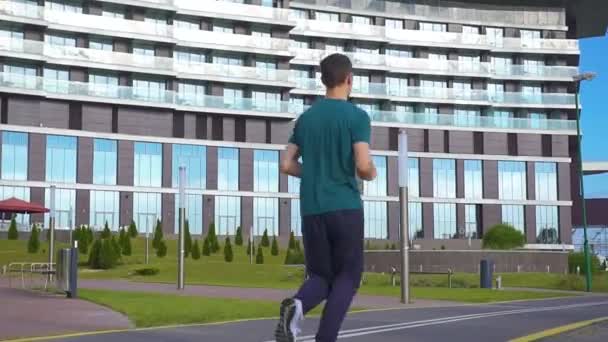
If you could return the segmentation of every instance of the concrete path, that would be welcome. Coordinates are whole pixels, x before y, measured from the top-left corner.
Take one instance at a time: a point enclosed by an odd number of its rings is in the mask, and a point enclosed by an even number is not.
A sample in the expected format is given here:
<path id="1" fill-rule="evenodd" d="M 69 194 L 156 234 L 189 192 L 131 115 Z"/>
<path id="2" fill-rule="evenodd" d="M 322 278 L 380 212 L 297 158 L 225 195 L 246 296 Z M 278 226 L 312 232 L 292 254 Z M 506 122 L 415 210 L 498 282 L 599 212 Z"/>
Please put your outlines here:
<path id="1" fill-rule="evenodd" d="M 539 341 L 546 342 L 572 342 L 570 341 L 583 342 L 608 341 L 608 320 L 598 323 L 566 333 L 555 336 L 544 338 Z"/>
<path id="2" fill-rule="evenodd" d="M 63 296 L 49 294 L 13 288 L 8 288 L 8 283 L 1 281 L 0 286 L 0 340 L 24 337 L 43 336 L 89 331 L 95 331 L 113 329 L 123 329 L 131 327 L 129 320 L 124 316 L 101 306 L 82 300 L 67 299 Z"/>
<path id="3" fill-rule="evenodd" d="M 477 341 L 490 341 L 495 342 L 506 341 L 558 326 L 608 315 L 608 296 L 579 297 L 488 305 L 464 305 L 460 306 L 376 311 L 351 314 L 345 322 L 339 340 L 358 342 L 380 341 L 385 342 L 434 341 L 466 342 Z M 272 334 L 275 324 L 275 320 L 259 320 L 226 324 L 136 330 L 114 333 L 66 338 L 59 341 L 68 342 L 158 342 L 165 341 L 194 342 L 206 341 L 221 342 L 273 342 Z M 297 341 L 314 342 L 313 334 L 318 323 L 317 319 L 306 319 L 304 326 L 304 337 Z M 606 338 L 584 340 L 595 342 L 605 342 Z"/>
<path id="4" fill-rule="evenodd" d="M 258 288 L 222 287 L 218 286 L 186 285 L 185 291 L 178 291 L 174 284 L 132 282 L 124 280 L 83 280 L 79 281 L 79 288 L 147 292 L 162 293 L 197 296 L 221 298 L 256 299 L 262 300 L 279 301 L 294 294 L 293 290 L 289 290 Z M 399 299 L 395 297 L 357 295 L 352 307 L 369 309 L 390 308 L 400 307 Z M 460 303 L 443 301 L 425 300 L 417 300 L 410 306 L 419 307 L 439 307 L 461 305 Z"/>

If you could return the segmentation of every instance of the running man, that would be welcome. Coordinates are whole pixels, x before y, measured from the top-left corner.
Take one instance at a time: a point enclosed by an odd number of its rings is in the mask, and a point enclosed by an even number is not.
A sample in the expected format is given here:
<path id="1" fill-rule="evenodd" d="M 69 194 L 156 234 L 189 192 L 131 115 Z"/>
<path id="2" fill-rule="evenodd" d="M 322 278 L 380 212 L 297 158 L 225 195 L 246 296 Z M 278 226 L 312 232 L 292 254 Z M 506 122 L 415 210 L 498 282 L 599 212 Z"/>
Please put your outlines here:
<path id="1" fill-rule="evenodd" d="M 360 283 L 363 267 L 364 218 L 361 198 L 356 179 L 356 174 L 363 180 L 373 180 L 376 176 L 376 169 L 370 156 L 369 147 L 371 130 L 369 117 L 366 112 L 347 101 L 352 89 L 353 76 L 351 62 L 344 54 L 334 54 L 325 58 L 320 64 L 323 83 L 326 87 L 326 97 L 316 102 L 298 118 L 288 145 L 286 154 L 281 162 L 281 172 L 301 178 L 300 194 L 303 238 L 308 278 L 293 298 L 286 299 L 281 303 L 280 318 L 275 333 L 276 342 L 293 342 L 300 331 L 299 324 L 305 314 L 324 301 L 326 302 L 316 337 L 316 342 L 334 342 Z M 297 161 L 301 155 L 302 165 Z"/>

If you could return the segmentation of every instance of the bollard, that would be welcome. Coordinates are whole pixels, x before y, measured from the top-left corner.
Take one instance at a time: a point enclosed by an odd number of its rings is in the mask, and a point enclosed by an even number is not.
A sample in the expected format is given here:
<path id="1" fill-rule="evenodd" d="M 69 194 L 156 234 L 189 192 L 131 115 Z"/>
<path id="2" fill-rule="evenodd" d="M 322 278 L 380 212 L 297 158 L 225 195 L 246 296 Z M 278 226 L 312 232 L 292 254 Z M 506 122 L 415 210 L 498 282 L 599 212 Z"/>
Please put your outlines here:
<path id="1" fill-rule="evenodd" d="M 502 277 L 500 276 L 499 275 L 496 279 L 496 288 L 497 290 L 501 290 L 502 288 Z"/>
<path id="2" fill-rule="evenodd" d="M 451 290 L 452 286 L 452 277 L 453 273 L 452 269 L 448 269 L 448 286 Z"/>
<path id="3" fill-rule="evenodd" d="M 577 266 L 576 268 L 576 272 L 577 276 L 580 276 L 580 266 Z"/>
<path id="4" fill-rule="evenodd" d="M 391 283 L 394 288 L 396 285 L 396 277 L 397 271 L 395 267 L 391 267 Z"/>
<path id="5" fill-rule="evenodd" d="M 521 273 L 521 265 L 517 265 L 517 273 Z"/>
<path id="6" fill-rule="evenodd" d="M 550 265 L 547 265 L 546 267 L 547 273 L 550 273 Z"/>
<path id="7" fill-rule="evenodd" d="M 423 266 L 421 263 L 419 266 L 419 272 L 422 273 L 423 271 Z"/>

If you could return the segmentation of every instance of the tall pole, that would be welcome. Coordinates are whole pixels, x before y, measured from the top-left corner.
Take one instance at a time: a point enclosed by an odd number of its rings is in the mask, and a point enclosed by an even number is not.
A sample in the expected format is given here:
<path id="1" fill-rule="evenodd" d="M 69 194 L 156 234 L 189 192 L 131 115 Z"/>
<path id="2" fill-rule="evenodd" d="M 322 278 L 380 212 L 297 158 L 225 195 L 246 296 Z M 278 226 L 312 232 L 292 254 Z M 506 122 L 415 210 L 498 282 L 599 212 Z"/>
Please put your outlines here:
<path id="1" fill-rule="evenodd" d="M 74 247 L 73 236 L 73 232 L 72 223 L 73 225 L 72 219 L 73 213 L 73 209 L 70 205 L 68 220 L 69 234 L 70 248 Z"/>
<path id="2" fill-rule="evenodd" d="M 578 143 L 578 151 L 579 161 L 578 166 L 580 187 L 579 187 L 582 209 L 582 214 L 584 237 L 584 248 L 585 268 L 586 288 L 586 292 L 591 292 L 592 284 L 591 268 L 589 248 L 587 229 L 586 200 L 585 202 L 584 182 L 582 160 L 582 138 L 580 128 L 580 123 L 581 113 L 579 105 L 580 79 L 576 83 L 576 92 L 575 96 L 576 112 L 577 135 Z"/>
<path id="3" fill-rule="evenodd" d="M 53 185 L 50 186 L 49 195 L 50 208 L 49 219 L 49 255 L 48 259 L 49 265 L 49 271 L 53 270 L 54 254 L 54 243 L 55 239 L 54 235 L 55 225 L 55 193 L 56 187 Z M 49 272 L 48 278 L 50 283 L 52 282 L 53 276 L 52 272 Z"/>
<path id="4" fill-rule="evenodd" d="M 407 135 L 405 130 L 401 130 L 399 134 L 398 146 L 399 152 L 398 162 L 399 180 L 400 217 L 400 226 L 401 235 L 400 239 L 401 255 L 401 303 L 405 304 L 409 304 L 410 300 L 409 285 L 409 239 L 408 216 L 408 148 Z"/>
<path id="5" fill-rule="evenodd" d="M 146 215 L 145 218 L 146 229 L 146 233 L 145 240 L 146 238 L 145 249 L 145 263 L 146 265 L 149 264 L 149 228 L 150 222 L 148 222 L 150 217 L 151 216 Z"/>
<path id="6" fill-rule="evenodd" d="M 185 253 L 184 246 L 185 232 L 184 234 L 185 214 L 185 193 L 186 171 L 186 167 L 182 165 L 183 166 L 179 166 L 179 237 L 178 260 L 178 275 L 177 286 L 178 290 L 184 290 L 184 257 Z"/>

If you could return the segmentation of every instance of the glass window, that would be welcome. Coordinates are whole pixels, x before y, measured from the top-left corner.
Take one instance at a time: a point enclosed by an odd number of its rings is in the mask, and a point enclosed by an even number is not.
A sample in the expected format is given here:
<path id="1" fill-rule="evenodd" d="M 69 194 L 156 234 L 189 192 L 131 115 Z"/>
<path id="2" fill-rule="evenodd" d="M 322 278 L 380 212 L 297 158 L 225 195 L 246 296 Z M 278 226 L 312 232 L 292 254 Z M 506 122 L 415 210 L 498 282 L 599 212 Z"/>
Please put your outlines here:
<path id="1" fill-rule="evenodd" d="M 555 244 L 560 243 L 559 223 L 558 214 L 558 206 L 536 206 L 536 230 L 538 233 L 537 239 L 537 243 L 548 244 Z"/>
<path id="2" fill-rule="evenodd" d="M 538 102 L 542 95 L 542 88 L 540 84 L 524 84 L 522 87 L 522 91 L 523 97 L 529 101 L 534 101 Z"/>
<path id="3" fill-rule="evenodd" d="M 268 30 L 266 29 L 259 28 L 252 30 L 251 35 L 255 37 L 267 38 L 271 38 L 271 34 L 269 28 Z"/>
<path id="4" fill-rule="evenodd" d="M 186 167 L 186 188 L 206 189 L 206 146 L 173 144 L 172 161 L 172 181 L 173 187 L 179 187 L 179 167 L 183 165 Z"/>
<path id="5" fill-rule="evenodd" d="M 262 59 L 256 59 L 255 63 L 255 67 L 258 69 L 271 70 L 276 70 L 277 68 L 277 64 L 276 62 Z"/>
<path id="6" fill-rule="evenodd" d="M 242 104 L 243 95 L 243 91 L 242 89 L 232 88 L 224 88 L 223 93 L 224 104 L 230 106 L 238 106 Z"/>
<path id="7" fill-rule="evenodd" d="M 482 161 L 478 160 L 465 160 L 464 163 L 465 198 L 478 199 L 483 198 L 483 180 L 482 165 Z"/>
<path id="8" fill-rule="evenodd" d="M 556 163 L 546 162 L 535 162 L 535 188 L 536 200 L 547 201 L 555 201 L 558 199 L 557 180 L 557 167 Z"/>
<path id="9" fill-rule="evenodd" d="M 434 197 L 439 198 L 456 198 L 455 173 L 455 160 L 451 159 L 433 159 L 433 183 Z"/>
<path id="10" fill-rule="evenodd" d="M 133 45 L 133 53 L 134 55 L 143 56 L 155 56 L 155 50 L 153 45 L 137 43 Z"/>
<path id="11" fill-rule="evenodd" d="M 290 112 L 295 113 L 301 113 L 303 112 L 305 107 L 304 104 L 304 100 L 305 99 L 296 97 L 290 96 L 289 102 L 290 106 Z"/>
<path id="12" fill-rule="evenodd" d="M 504 93 L 504 84 L 500 83 L 490 82 L 488 84 L 488 94 L 493 97 L 495 97 Z"/>
<path id="13" fill-rule="evenodd" d="M 387 189 L 388 185 L 387 180 L 387 157 L 379 156 L 372 156 L 372 158 L 377 170 L 377 177 L 372 181 L 364 182 L 364 195 L 369 196 L 378 196 L 378 197 L 387 195 Z"/>
<path id="14" fill-rule="evenodd" d="M 447 24 L 437 23 L 420 22 L 420 30 L 425 31 L 443 32 L 447 32 Z"/>
<path id="15" fill-rule="evenodd" d="M 45 37 L 45 42 L 48 44 L 57 46 L 70 47 L 75 47 L 76 45 L 76 39 L 73 37 L 66 35 L 50 34 L 46 34 Z"/>
<path id="16" fill-rule="evenodd" d="M 434 214 L 434 239 L 450 239 L 455 238 L 457 233 L 456 224 L 456 204 L 437 203 L 433 204 Z"/>
<path id="17" fill-rule="evenodd" d="M 512 61 L 512 57 L 491 56 L 491 64 L 496 71 L 501 74 L 510 73 L 511 67 L 513 63 Z"/>
<path id="18" fill-rule="evenodd" d="M 3 131 L 2 133 L 2 151 L 1 178 L 5 180 L 27 180 L 28 170 L 28 133 L 23 133 Z"/>
<path id="19" fill-rule="evenodd" d="M 115 75 L 109 74 L 89 73 L 89 81 L 88 88 L 89 86 L 89 91 L 96 95 L 102 96 L 117 97 L 118 95 L 118 77 Z"/>
<path id="20" fill-rule="evenodd" d="M 218 148 L 218 190 L 230 190 L 237 191 L 239 187 L 239 156 L 238 149 L 234 148 Z"/>
<path id="21" fill-rule="evenodd" d="M 524 70 L 524 72 L 529 73 L 536 75 L 541 73 L 545 64 L 543 59 L 535 59 L 527 58 L 523 60 Z"/>
<path id="22" fill-rule="evenodd" d="M 104 139 L 94 139 L 93 173 L 93 184 L 115 185 L 117 180 L 117 141 Z"/>
<path id="23" fill-rule="evenodd" d="M 410 240 L 419 239 L 423 239 L 424 235 L 422 215 L 422 203 L 418 202 L 409 202 L 408 207 L 408 221 L 409 219 L 408 226 L 409 230 Z"/>
<path id="24" fill-rule="evenodd" d="M 164 13 L 163 13 L 159 11 L 151 10 L 146 13 L 144 18 L 144 22 L 150 23 L 158 26 L 167 25 L 167 20 Z"/>
<path id="25" fill-rule="evenodd" d="M 447 61 L 448 56 L 447 55 L 446 53 L 429 53 L 428 55 L 428 59 L 432 61 Z"/>
<path id="26" fill-rule="evenodd" d="M 301 221 L 300 200 L 298 199 L 291 199 L 290 227 L 292 233 L 293 232 L 295 236 L 302 236 L 301 225 Z"/>
<path id="27" fill-rule="evenodd" d="M 90 191 L 90 219 L 89 223 L 98 230 L 102 229 L 107 221 L 109 228 L 113 231 L 118 231 L 119 225 L 119 192 L 115 191 Z"/>
<path id="28" fill-rule="evenodd" d="M 261 0 L 261 6 L 266 7 L 273 7 L 273 0 Z"/>
<path id="29" fill-rule="evenodd" d="M 388 239 L 387 208 L 387 202 L 365 201 L 364 204 L 364 214 L 365 232 L 364 237 L 371 239 Z"/>
<path id="30" fill-rule="evenodd" d="M 26 187 L 22 187 L 0 186 L 0 200 L 8 199 L 13 197 L 19 199 L 26 201 L 30 201 L 30 189 Z M 18 214 L 15 216 L 15 220 L 18 226 L 18 230 L 22 231 L 26 231 L 30 230 L 30 214 Z M 7 223 L 10 224 L 10 222 L 5 222 L 5 224 L 3 227 L 6 231 L 8 228 Z M 10 219 L 8 215 L 3 217 L 4 220 L 8 220 Z"/>
<path id="31" fill-rule="evenodd" d="M 133 194 L 133 219 L 136 224 L 138 231 L 141 233 L 152 235 L 156 226 L 158 220 L 161 220 L 161 194 L 157 193 L 139 193 L 137 192 Z"/>
<path id="32" fill-rule="evenodd" d="M 241 220 L 240 215 L 241 208 L 240 203 L 240 197 L 216 196 L 215 211 L 215 217 L 216 235 L 234 235 L 237 229 L 240 225 Z"/>
<path id="33" fill-rule="evenodd" d="M 288 191 L 289 193 L 300 194 L 300 191 L 301 179 L 297 177 L 289 176 L 288 177 Z"/>
<path id="34" fill-rule="evenodd" d="M 366 54 L 375 54 L 377 55 L 381 52 L 380 51 L 379 47 L 374 47 L 365 45 L 363 46 L 355 46 L 354 51 L 355 53 Z M 378 57 L 373 56 L 376 58 Z M 342 51 L 344 50 L 339 50 Z"/>
<path id="35" fill-rule="evenodd" d="M 547 123 L 548 115 L 545 113 L 530 113 L 530 124 L 531 128 L 541 129 L 545 129 L 547 127 Z"/>
<path id="36" fill-rule="evenodd" d="M 524 29 L 520 30 L 521 36 L 521 42 L 523 47 L 529 47 L 540 48 L 541 44 L 541 31 L 533 30 L 522 30 Z"/>
<path id="37" fill-rule="evenodd" d="M 513 112 L 508 111 L 504 111 L 496 110 L 489 113 L 487 115 L 493 118 L 493 124 L 497 127 L 509 127 L 510 119 L 514 117 Z"/>
<path id="38" fill-rule="evenodd" d="M 411 50 L 407 49 L 395 48 L 387 48 L 385 54 L 388 56 L 396 57 L 401 58 L 412 58 L 413 54 Z"/>
<path id="39" fill-rule="evenodd" d="M 77 144 L 77 140 L 75 137 L 47 135 L 46 158 L 46 181 L 66 183 L 76 183 L 76 172 Z"/>
<path id="40" fill-rule="evenodd" d="M 233 34 L 234 32 L 234 28 L 230 26 L 224 26 L 217 24 L 216 23 L 213 27 L 213 32 L 224 33 Z"/>
<path id="41" fill-rule="evenodd" d="M 339 22 L 339 15 L 338 13 L 320 12 L 316 12 L 316 19 L 322 21 L 328 21 L 335 22 Z"/>
<path id="42" fill-rule="evenodd" d="M 55 229 L 69 229 L 70 227 L 74 228 L 75 216 L 75 190 L 57 188 L 55 191 Z M 50 209 L 50 188 L 45 188 L 45 206 Z M 44 214 L 45 227 L 49 227 L 49 213 Z"/>
<path id="43" fill-rule="evenodd" d="M 359 108 L 365 111 L 365 112 L 369 114 L 370 113 L 376 112 L 380 110 L 380 105 L 377 103 L 355 103 Z"/>
<path id="44" fill-rule="evenodd" d="M 173 25 L 178 28 L 182 29 L 199 30 L 200 28 L 200 22 L 196 20 L 192 19 L 188 19 L 182 18 L 183 19 L 178 19 L 174 20 Z"/>
<path id="45" fill-rule="evenodd" d="M 325 46 L 325 50 L 327 51 L 340 52 L 344 52 L 344 45 L 343 43 L 333 42 L 327 42 Z M 359 52 L 361 51 L 357 51 L 355 52 Z"/>
<path id="46" fill-rule="evenodd" d="M 162 183 L 162 170 L 163 166 L 162 157 L 162 144 L 158 143 L 154 143 L 134 142 L 134 186 L 155 187 L 161 187 Z"/>
<path id="47" fill-rule="evenodd" d="M 478 109 L 468 108 L 463 108 L 461 107 L 456 109 L 454 114 L 455 118 L 455 124 L 458 126 L 470 127 L 473 126 L 478 126 L 479 124 L 480 111 Z"/>
<path id="48" fill-rule="evenodd" d="M 82 2 L 77 0 L 62 0 L 60 1 L 54 0 L 52 1 L 46 1 L 45 4 L 46 7 L 52 10 L 73 13 L 82 13 Z"/>
<path id="49" fill-rule="evenodd" d="M 499 193 L 499 199 L 510 200 L 526 200 L 527 196 L 526 185 L 526 162 L 508 161 L 498 161 Z"/>
<path id="50" fill-rule="evenodd" d="M 269 236 L 278 236 L 278 198 L 261 198 L 255 197 L 253 204 L 254 236 L 262 236 L 267 228 Z"/>
<path id="51" fill-rule="evenodd" d="M 308 16 L 308 12 L 307 10 L 297 9 L 290 9 L 290 16 L 289 14 L 290 19 L 295 20 L 305 19 L 309 19 Z"/>
<path id="52" fill-rule="evenodd" d="M 137 98 L 145 100 L 154 100 L 159 101 L 163 99 L 163 95 L 165 90 L 165 85 L 163 81 L 144 79 L 133 79 L 133 95 L 137 100 Z"/>
<path id="53" fill-rule="evenodd" d="M 252 100 L 254 108 L 260 111 L 281 112 L 281 93 L 270 92 L 254 91 L 252 93 Z"/>
<path id="54" fill-rule="evenodd" d="M 184 102 L 189 104 L 194 105 L 194 104 L 204 106 L 206 97 L 206 88 L 204 84 L 198 84 L 191 81 L 183 81 L 178 84 L 178 99 Z"/>
<path id="55" fill-rule="evenodd" d="M 91 38 L 89 41 L 89 48 L 91 49 L 107 51 L 113 51 L 113 43 L 111 39 L 103 38 Z"/>
<path id="56" fill-rule="evenodd" d="M 475 26 L 473 26 L 463 25 L 463 34 L 479 34 L 479 27 Z"/>
<path id="57" fill-rule="evenodd" d="M 125 17 L 125 10 L 124 6 L 117 5 L 115 4 L 103 3 L 102 6 L 102 16 L 113 18 L 124 19 Z"/>
<path id="58" fill-rule="evenodd" d="M 186 219 L 188 222 L 188 226 L 190 234 L 203 235 L 203 196 L 194 194 L 185 194 L 185 202 Z M 175 195 L 175 212 L 174 233 L 179 235 L 179 195 Z"/>
<path id="59" fill-rule="evenodd" d="M 213 59 L 213 64 L 232 65 L 238 66 L 242 66 L 243 64 L 243 58 L 235 56 L 214 55 L 212 61 Z"/>
<path id="60" fill-rule="evenodd" d="M 467 204 L 469 205 L 465 205 L 465 237 L 478 238 L 478 232 L 479 230 L 477 216 L 477 209 L 478 211 L 477 205 L 471 205 Z"/>
<path id="61" fill-rule="evenodd" d="M 185 50 L 179 50 L 175 52 L 175 58 L 181 63 L 196 64 L 205 63 L 206 61 L 206 57 L 204 53 L 202 52 L 193 51 Z"/>
<path id="62" fill-rule="evenodd" d="M 503 39 L 504 33 L 502 28 L 496 28 L 486 27 L 486 34 L 488 43 L 493 46 L 502 47 L 503 45 Z"/>
<path id="63" fill-rule="evenodd" d="M 385 26 L 386 28 L 395 29 L 403 29 L 404 25 L 402 20 L 394 19 L 385 19 Z"/>
<path id="64" fill-rule="evenodd" d="M 0 29 L 0 38 L 6 39 L 19 40 L 23 40 L 24 38 L 24 34 L 23 32 L 13 28 L 4 28 Z"/>
<path id="65" fill-rule="evenodd" d="M 420 195 L 419 162 L 419 158 L 408 158 L 408 191 L 411 196 L 417 197 Z"/>
<path id="66" fill-rule="evenodd" d="M 354 76 L 353 74 L 353 79 L 352 88 L 354 92 L 364 93 L 368 93 L 369 91 L 369 75 L 365 74 L 355 74 Z"/>
<path id="67" fill-rule="evenodd" d="M 372 21 L 370 17 L 360 16 L 353 15 L 352 18 L 352 23 L 356 25 L 372 25 Z"/>
<path id="68" fill-rule="evenodd" d="M 259 192 L 279 192 L 279 151 L 263 150 L 254 150 L 254 191 Z"/>
<path id="69" fill-rule="evenodd" d="M 35 89 L 37 86 L 36 72 L 36 68 L 32 66 L 17 65 L 3 64 L 3 82 L 8 86 L 24 87 L 30 89 Z"/>
<path id="70" fill-rule="evenodd" d="M 296 39 L 291 39 L 290 42 L 290 48 L 301 49 L 306 49 L 310 48 L 310 43 L 308 40 Z"/>
<path id="71" fill-rule="evenodd" d="M 407 92 L 408 82 L 407 78 L 393 77 L 387 77 L 386 80 L 387 89 L 389 93 L 389 95 L 394 96 L 407 96 Z"/>
<path id="72" fill-rule="evenodd" d="M 508 224 L 512 226 L 523 233 L 525 233 L 525 226 L 524 209 L 524 205 L 502 205 L 502 223 Z"/>
<path id="73" fill-rule="evenodd" d="M 46 91 L 50 92 L 66 94 L 69 92 L 69 74 L 68 70 L 59 69 L 45 68 L 44 71 L 44 87 Z"/>

